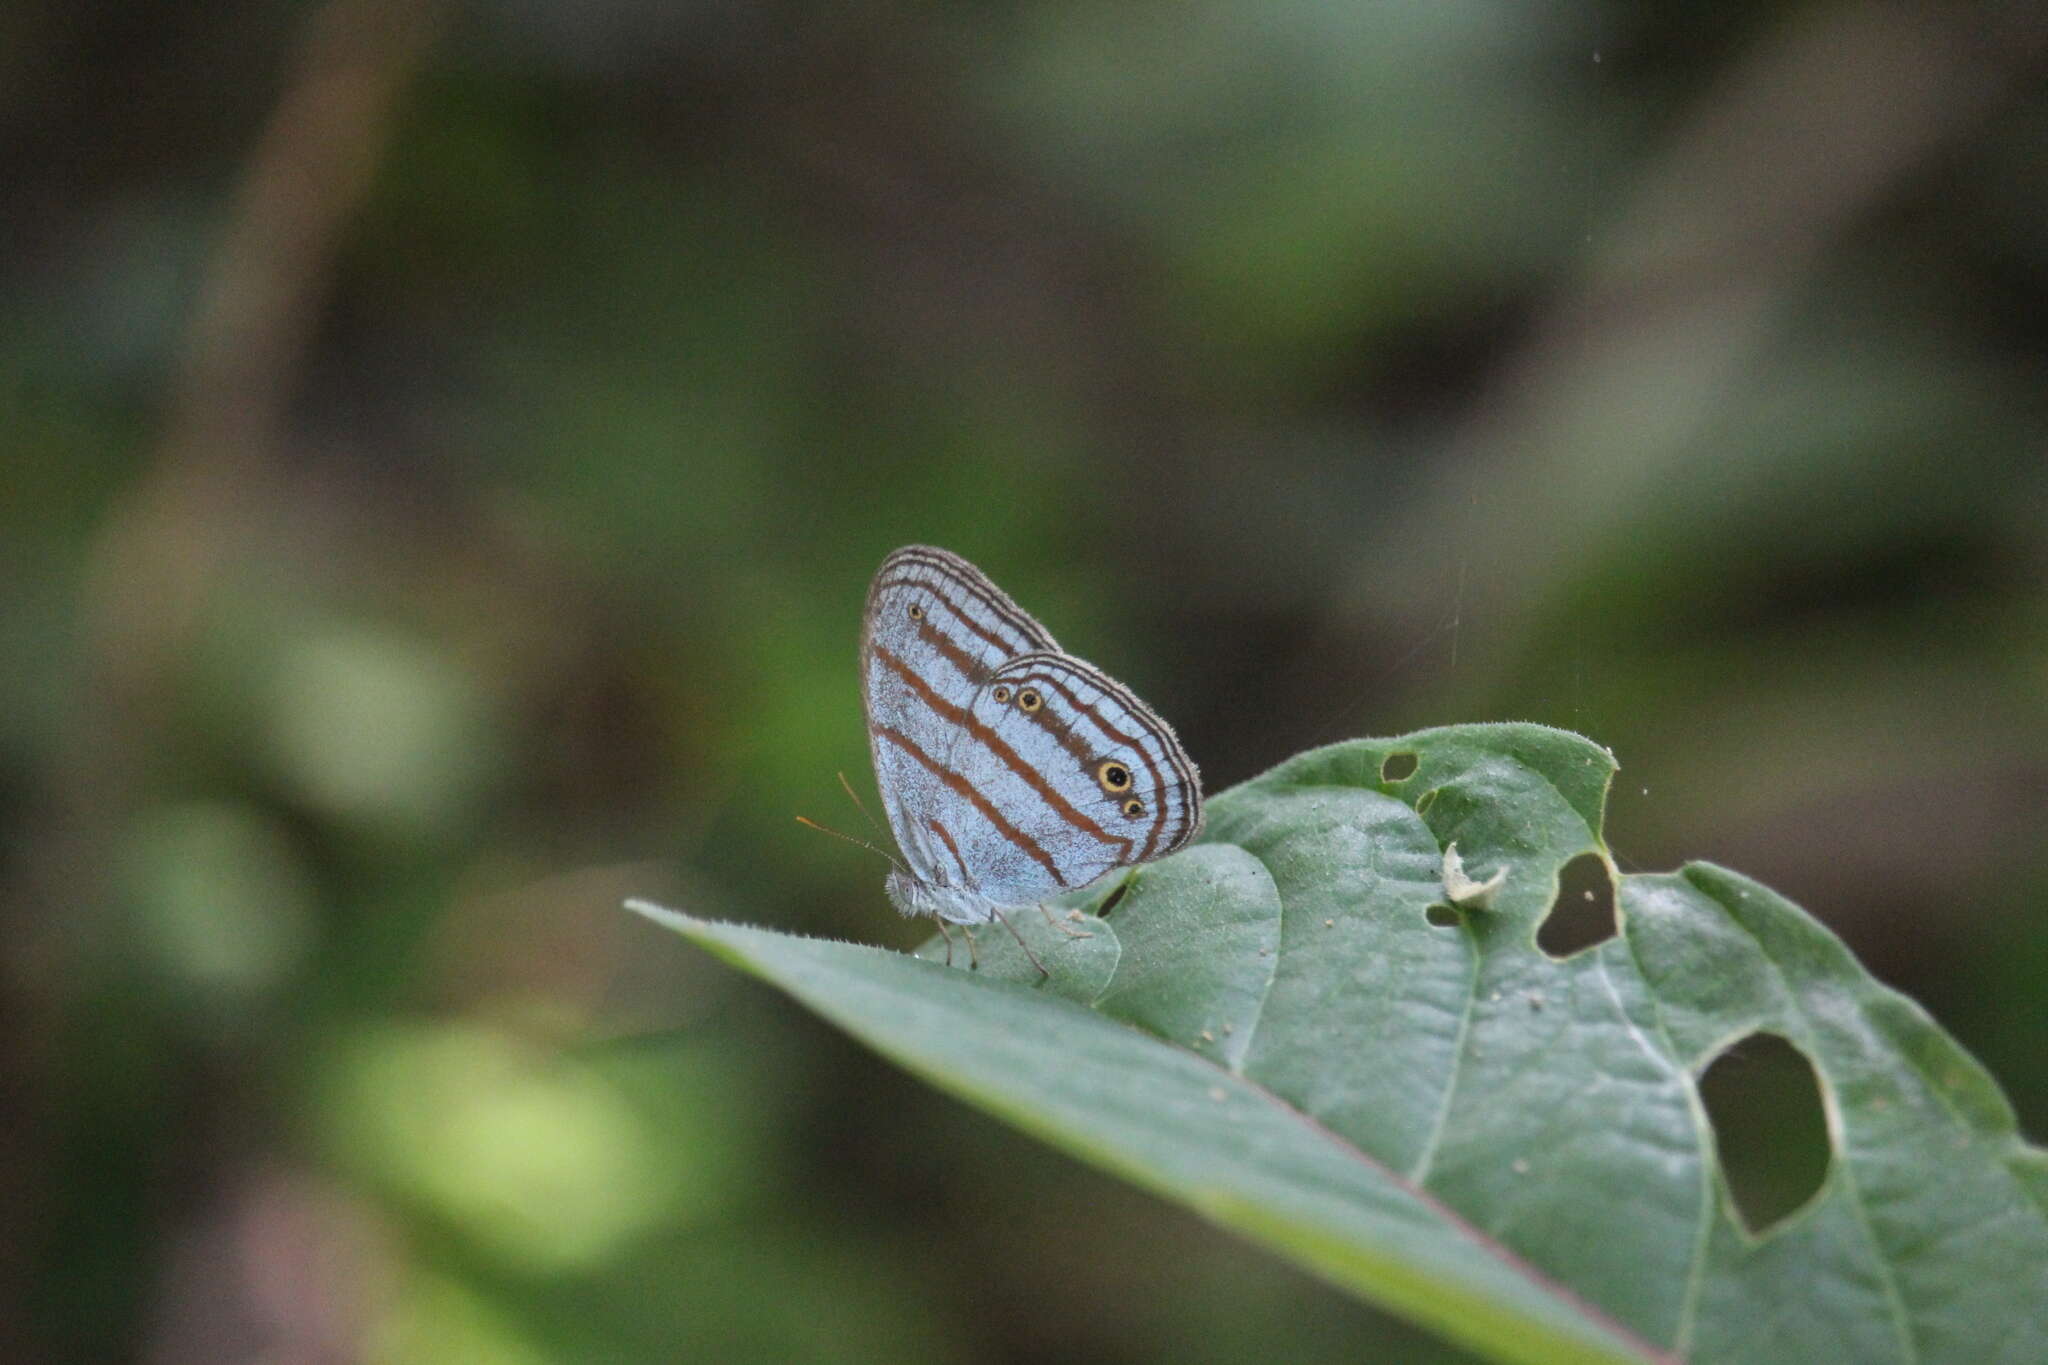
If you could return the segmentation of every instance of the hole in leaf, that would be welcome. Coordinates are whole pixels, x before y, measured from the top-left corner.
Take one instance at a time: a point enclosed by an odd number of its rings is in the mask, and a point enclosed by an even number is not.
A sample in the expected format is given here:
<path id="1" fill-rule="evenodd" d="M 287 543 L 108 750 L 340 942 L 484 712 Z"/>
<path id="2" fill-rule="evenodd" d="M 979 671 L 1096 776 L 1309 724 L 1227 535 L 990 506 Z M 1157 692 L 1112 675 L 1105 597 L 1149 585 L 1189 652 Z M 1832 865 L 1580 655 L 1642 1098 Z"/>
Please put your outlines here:
<path id="1" fill-rule="evenodd" d="M 1411 752 L 1395 752 L 1387 755 L 1382 763 L 1380 773 L 1382 781 L 1389 783 L 1398 783 L 1413 775 L 1419 764 L 1418 756 Z"/>
<path id="2" fill-rule="evenodd" d="M 1462 918 L 1458 911 L 1449 905 L 1437 903 L 1426 907 L 1425 916 L 1428 923 L 1437 927 L 1454 927 L 1462 923 Z"/>
<path id="3" fill-rule="evenodd" d="M 1617 930 L 1613 886 L 1604 862 L 1597 854 L 1588 852 L 1572 859 L 1561 871 L 1557 897 L 1537 934 L 1538 946 L 1555 959 L 1568 957 L 1616 936 Z"/>
<path id="4" fill-rule="evenodd" d="M 1818 1079 L 1808 1058 L 1781 1035 L 1755 1032 L 1721 1052 L 1699 1076 L 1698 1091 L 1714 1132 L 1716 1149 L 1725 1180 L 1742 1224 L 1755 1236 L 1767 1233 L 1815 1197 L 1825 1180 L 1832 1153 Z"/>
<path id="5" fill-rule="evenodd" d="M 1440 789 L 1432 788 L 1423 793 L 1415 802 L 1414 809 L 1418 815 L 1424 814 L 1434 802 Z"/>
<path id="6" fill-rule="evenodd" d="M 1130 888 L 1130 880 L 1127 876 L 1113 888 L 1099 906 L 1091 912 L 1098 918 L 1106 918 L 1114 907 L 1124 898 Z"/>

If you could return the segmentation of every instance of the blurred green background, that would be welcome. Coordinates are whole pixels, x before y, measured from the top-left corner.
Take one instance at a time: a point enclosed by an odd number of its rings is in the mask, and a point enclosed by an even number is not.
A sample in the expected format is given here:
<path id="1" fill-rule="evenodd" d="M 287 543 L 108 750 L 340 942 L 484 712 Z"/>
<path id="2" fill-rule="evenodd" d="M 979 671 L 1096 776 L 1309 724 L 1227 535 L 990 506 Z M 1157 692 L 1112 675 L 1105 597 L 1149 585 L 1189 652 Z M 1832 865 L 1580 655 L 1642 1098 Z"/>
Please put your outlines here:
<path id="1" fill-rule="evenodd" d="M 0 10 L 0 1347 L 7 1361 L 1330 1361 L 1455 1358 L 1363 1306 L 908 1081 L 802 1013 L 617 908 L 629 893 L 793 930 L 909 946 L 925 932 L 888 910 L 879 860 L 798 827 L 796 813 L 859 831 L 833 775 L 870 785 L 853 662 L 866 579 L 886 550 L 914 539 L 958 549 L 1173 721 L 1215 792 L 1312 743 L 1458 721 L 1527 718 L 1581 729 L 1621 757 L 1609 835 L 1625 868 L 1720 859 L 1798 898 L 1994 1067 L 2036 1139 L 2048 1128 L 2048 92 L 2043 12 L 2014 4 L 1198 3 L 753 5 L 645 0 L 76 5 L 17 0 Z"/>

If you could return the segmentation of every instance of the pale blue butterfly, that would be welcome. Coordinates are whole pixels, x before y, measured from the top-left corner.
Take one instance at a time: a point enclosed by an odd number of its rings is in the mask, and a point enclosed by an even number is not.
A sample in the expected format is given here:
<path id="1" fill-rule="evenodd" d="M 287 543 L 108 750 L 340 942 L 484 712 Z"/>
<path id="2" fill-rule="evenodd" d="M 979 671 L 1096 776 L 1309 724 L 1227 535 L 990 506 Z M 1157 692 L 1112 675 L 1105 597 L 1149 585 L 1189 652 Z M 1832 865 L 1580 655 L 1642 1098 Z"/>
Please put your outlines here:
<path id="1" fill-rule="evenodd" d="M 889 876 L 886 891 L 900 912 L 966 925 L 986 923 L 1007 908 L 1030 906 L 1123 868 L 1166 856 L 1188 843 L 1201 829 L 1202 802 L 1198 773 L 1168 726 L 1126 688 L 1086 662 L 1064 653 L 1045 629 L 967 561 L 942 549 L 911 545 L 885 559 L 867 595 L 861 654 L 866 718 L 881 801 L 907 866 Z"/>

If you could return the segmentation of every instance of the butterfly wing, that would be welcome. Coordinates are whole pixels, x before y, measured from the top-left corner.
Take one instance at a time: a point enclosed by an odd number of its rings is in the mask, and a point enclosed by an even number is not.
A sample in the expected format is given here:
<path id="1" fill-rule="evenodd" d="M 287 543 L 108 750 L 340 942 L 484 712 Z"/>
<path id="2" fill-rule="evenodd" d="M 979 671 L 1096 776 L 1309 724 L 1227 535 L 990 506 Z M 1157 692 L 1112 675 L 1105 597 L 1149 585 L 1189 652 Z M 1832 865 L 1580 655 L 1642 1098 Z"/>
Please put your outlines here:
<path id="1" fill-rule="evenodd" d="M 968 888 L 957 854 L 945 846 L 946 812 L 974 809 L 968 777 L 947 765 L 972 697 L 1003 664 L 1023 654 L 1058 650 L 1050 634 L 971 564 L 945 550 L 912 545 L 895 551 L 884 561 L 871 584 L 865 612 L 861 660 L 865 711 L 879 792 L 890 826 L 917 882 Z"/>
<path id="2" fill-rule="evenodd" d="M 996 906 L 1031 904 L 1068 888 L 1085 886 L 1111 871 L 1164 856 L 1187 844 L 1200 830 L 1202 815 L 1199 775 L 1168 726 L 1126 688 L 1083 660 L 1054 651 L 1035 651 L 1004 662 L 970 697 L 942 766 L 971 776 L 972 799 L 942 800 L 933 817 L 947 834 L 944 851 L 972 887 Z"/>

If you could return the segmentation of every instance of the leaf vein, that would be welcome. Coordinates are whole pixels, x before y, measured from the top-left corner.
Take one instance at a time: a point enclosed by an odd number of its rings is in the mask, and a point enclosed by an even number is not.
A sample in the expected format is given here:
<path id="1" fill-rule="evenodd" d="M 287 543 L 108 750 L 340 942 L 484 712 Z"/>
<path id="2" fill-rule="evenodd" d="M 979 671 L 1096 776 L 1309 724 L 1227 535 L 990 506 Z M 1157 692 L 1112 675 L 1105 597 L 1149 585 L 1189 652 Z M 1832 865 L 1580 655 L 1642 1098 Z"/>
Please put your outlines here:
<path id="1" fill-rule="evenodd" d="M 1692 1250 L 1673 1338 L 1673 1349 L 1682 1359 L 1690 1350 L 1711 1242 L 1714 1195 L 1711 1164 L 1707 1160 L 1709 1123 L 1695 1085 L 1679 1060 L 1679 1053 L 1664 1022 L 1655 991 L 1645 989 L 1655 1026 L 1667 1055 L 1659 1056 L 1638 1028 L 1620 998 L 1609 973 L 1609 953 L 1604 947 L 1597 958 L 1602 982 L 1621 1017 L 1644 1051 L 1680 1082 L 1694 1130 L 1700 1161 L 1700 1204 Z M 1621 936 L 1640 980 L 1642 971 L 1634 956 L 1634 946 L 1624 931 Z"/>
<path id="2" fill-rule="evenodd" d="M 1245 1036 L 1236 1061 L 1227 1069 L 1234 1075 L 1241 1076 L 1252 1055 L 1259 1028 L 1277 978 L 1286 940 L 1287 898 L 1269 863 L 1257 854 L 1239 844 L 1230 844 L 1253 858 L 1265 872 L 1273 888 L 1279 911 L 1272 965 L 1266 976 L 1265 985 L 1245 1027 Z"/>
<path id="3" fill-rule="evenodd" d="M 1916 1362 L 1921 1359 L 1908 1313 L 1897 1283 L 1896 1271 L 1871 1219 L 1850 1159 L 1838 1115 L 1830 1126 L 1832 1139 L 1840 1147 L 1835 1164 L 1856 1222 L 1868 1239 L 1877 1275 L 1907 1360 Z M 1783 994 L 1788 1011 L 1796 1016 L 1809 1056 L 1816 1054 L 1812 1023 L 1786 975 L 1754 929 L 1720 897 L 1696 880 L 1687 879 L 1709 899 L 1720 905 L 1725 915 L 1755 943 L 1758 955 Z M 1830 1111 L 1835 1110 L 1831 1086 L 1824 1091 Z"/>
<path id="4" fill-rule="evenodd" d="M 1624 915 L 1620 937 L 1639 980 L 1644 980 L 1655 1029 L 1684 1079 L 1683 1087 L 1701 1157 L 1700 1168 L 1700 1214 L 1673 1347 L 1682 1358 L 1690 1349 L 1692 1336 L 1697 1326 L 1698 1308 L 1703 1290 L 1715 1212 L 1714 1163 L 1707 1159 L 1708 1152 L 1718 1153 L 1711 1140 L 1711 1125 L 1698 1091 L 1664 1020 L 1661 1002 L 1655 990 L 1647 988 L 1647 981 Z M 1621 905 L 1620 887 L 1616 887 L 1617 909 Z M 1607 971 L 1604 957 L 1601 970 Z"/>
<path id="5" fill-rule="evenodd" d="M 1419 1188 L 1424 1185 L 1435 1159 L 1451 1113 L 1455 1096 L 1463 1071 L 1470 1031 L 1478 997 L 1482 962 L 1476 934 L 1469 925 L 1461 922 L 1460 928 L 1470 951 L 1470 971 L 1466 996 L 1452 1053 L 1450 1073 L 1446 1080 L 1437 1116 L 1409 1177 Z"/>

